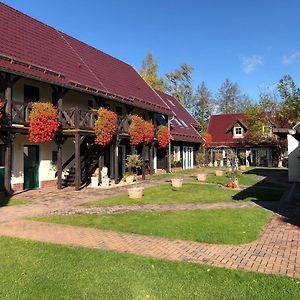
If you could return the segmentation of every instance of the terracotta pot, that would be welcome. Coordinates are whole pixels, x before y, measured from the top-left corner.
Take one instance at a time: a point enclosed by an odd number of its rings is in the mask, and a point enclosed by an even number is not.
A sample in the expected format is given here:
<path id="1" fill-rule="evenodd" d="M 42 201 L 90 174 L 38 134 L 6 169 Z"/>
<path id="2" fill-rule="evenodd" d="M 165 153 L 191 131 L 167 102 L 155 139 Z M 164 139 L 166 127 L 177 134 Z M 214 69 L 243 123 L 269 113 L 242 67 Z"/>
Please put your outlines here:
<path id="1" fill-rule="evenodd" d="M 220 177 L 224 175 L 224 171 L 220 170 L 216 170 L 215 173 L 216 176 Z"/>
<path id="2" fill-rule="evenodd" d="M 125 179 L 126 183 L 131 184 L 134 182 L 135 176 L 133 175 L 128 175 L 130 176 L 126 176 Z"/>
<path id="3" fill-rule="evenodd" d="M 197 175 L 197 180 L 201 182 L 205 182 L 206 180 L 207 174 L 202 173 Z"/>
<path id="4" fill-rule="evenodd" d="M 246 170 L 246 166 L 245 165 L 241 165 L 240 168 L 240 170 Z"/>
<path id="5" fill-rule="evenodd" d="M 128 189 L 128 192 L 129 198 L 134 199 L 138 199 L 143 197 L 144 193 L 144 188 L 138 187 L 134 187 L 136 188 L 132 188 Z"/>
<path id="6" fill-rule="evenodd" d="M 182 187 L 183 183 L 183 179 L 171 179 L 172 185 L 172 187 L 178 188 Z"/>

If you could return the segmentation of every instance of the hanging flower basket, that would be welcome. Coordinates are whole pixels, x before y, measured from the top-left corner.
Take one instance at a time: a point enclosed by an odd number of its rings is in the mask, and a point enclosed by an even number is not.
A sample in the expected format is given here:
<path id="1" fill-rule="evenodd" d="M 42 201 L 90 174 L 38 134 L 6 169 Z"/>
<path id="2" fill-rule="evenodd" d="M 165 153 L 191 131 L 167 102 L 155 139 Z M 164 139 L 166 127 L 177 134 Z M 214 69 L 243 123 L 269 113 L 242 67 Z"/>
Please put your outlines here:
<path id="1" fill-rule="evenodd" d="M 29 116 L 29 141 L 36 143 L 45 143 L 53 140 L 56 134 L 59 129 L 59 123 L 57 118 L 59 113 L 52 103 L 46 102 L 32 103 L 32 110 Z"/>
<path id="2" fill-rule="evenodd" d="M 0 124 L 2 122 L 4 115 L 4 108 L 5 104 L 4 100 L 0 99 Z"/>
<path id="3" fill-rule="evenodd" d="M 169 145 L 171 136 L 169 129 L 165 126 L 162 125 L 158 127 L 157 134 L 158 143 L 160 148 L 165 148 Z"/>
<path id="4" fill-rule="evenodd" d="M 132 118 L 131 123 L 129 127 L 130 143 L 133 145 L 138 145 L 144 142 L 148 144 L 152 142 L 154 138 L 154 127 L 152 123 L 148 121 L 146 121 L 141 117 L 133 114 Z"/>
<path id="5" fill-rule="evenodd" d="M 151 122 L 147 121 L 144 121 L 144 141 L 146 144 L 150 144 L 154 139 L 155 132 L 154 127 L 154 126 Z"/>
<path id="6" fill-rule="evenodd" d="M 105 108 L 100 108 L 98 111 L 98 118 L 95 123 L 95 129 L 94 127 L 96 137 L 95 142 L 97 144 L 103 147 L 107 145 L 112 141 L 113 137 L 116 133 L 117 129 L 117 115 L 116 113 Z"/>

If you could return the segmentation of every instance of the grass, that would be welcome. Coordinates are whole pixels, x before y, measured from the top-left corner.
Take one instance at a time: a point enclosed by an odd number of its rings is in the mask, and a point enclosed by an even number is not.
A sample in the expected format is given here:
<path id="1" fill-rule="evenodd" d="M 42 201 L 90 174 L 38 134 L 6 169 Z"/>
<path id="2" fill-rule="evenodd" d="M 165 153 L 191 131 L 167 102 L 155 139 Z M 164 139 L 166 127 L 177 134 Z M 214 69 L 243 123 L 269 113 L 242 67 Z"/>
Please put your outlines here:
<path id="1" fill-rule="evenodd" d="M 21 205 L 28 204 L 29 202 L 28 200 L 24 199 L 16 198 L 0 197 L 0 207 L 11 206 L 17 205 Z"/>
<path id="2" fill-rule="evenodd" d="M 300 280 L 285 277 L 233 270 L 229 270 L 202 265 L 179 262 L 164 261 L 150 258 L 139 257 L 128 254 L 120 254 L 112 252 L 70 247 L 6 238 L 0 238 L 0 245 L 2 257 L 0 264 L 0 299 L 7 299 L 96 299 L 215 299 L 300 299 Z"/>
<path id="3" fill-rule="evenodd" d="M 179 175 L 191 175 L 196 174 L 198 173 L 200 169 L 195 168 L 193 169 L 184 169 L 175 171 L 171 173 L 169 173 L 155 174 L 148 177 L 150 179 L 164 179 L 173 178 Z"/>
<path id="4" fill-rule="evenodd" d="M 256 240 L 272 214 L 267 210 L 259 208 L 238 208 L 236 209 L 216 209 L 191 211 L 153 212 L 146 212 L 130 213 L 107 215 L 88 215 L 66 216 L 53 216 L 37 218 L 36 220 L 41 221 L 102 229 L 148 235 L 159 236 L 176 239 L 189 240 L 207 243 L 237 244 L 248 243 Z"/>
<path id="5" fill-rule="evenodd" d="M 246 200 L 248 201 L 253 200 L 266 201 L 279 200 L 283 192 L 282 191 L 259 188 L 250 188 L 252 189 L 242 191 L 226 189 L 213 184 L 185 183 L 182 188 L 172 188 L 170 184 L 156 186 L 145 189 L 144 196 L 142 199 L 130 199 L 127 194 L 123 194 L 114 197 L 93 201 L 83 203 L 82 206 L 94 206 L 117 205 L 146 204 L 156 204 L 179 203 L 199 203 L 222 202 L 227 202 L 235 200 Z"/>
<path id="6" fill-rule="evenodd" d="M 249 186 L 253 185 L 260 181 L 262 179 L 252 174 L 242 174 L 238 179 L 240 185 Z M 215 176 L 214 174 L 210 174 L 208 175 L 207 176 L 207 182 L 212 183 L 221 184 L 226 185 L 230 180 L 231 179 L 227 176 Z"/>

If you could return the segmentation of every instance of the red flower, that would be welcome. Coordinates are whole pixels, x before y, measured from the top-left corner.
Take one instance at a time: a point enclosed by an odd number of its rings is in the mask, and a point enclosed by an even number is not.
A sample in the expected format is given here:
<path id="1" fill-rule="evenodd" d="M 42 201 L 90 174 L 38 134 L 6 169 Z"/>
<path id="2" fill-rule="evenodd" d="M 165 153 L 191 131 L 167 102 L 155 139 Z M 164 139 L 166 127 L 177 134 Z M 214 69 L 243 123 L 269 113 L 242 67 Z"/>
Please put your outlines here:
<path id="1" fill-rule="evenodd" d="M 144 142 L 148 144 L 152 142 L 154 138 L 154 127 L 152 123 L 148 121 L 146 121 L 141 117 L 133 114 L 132 118 L 131 123 L 129 127 L 130 143 L 133 145 L 138 145 Z"/>
<path id="2" fill-rule="evenodd" d="M 157 134 L 158 143 L 160 148 L 165 148 L 169 145 L 171 136 L 169 129 L 165 126 L 162 125 L 158 127 Z"/>
<path id="3" fill-rule="evenodd" d="M 32 103 L 32 110 L 29 116 L 29 141 L 37 143 L 43 143 L 47 142 L 52 141 L 59 128 L 59 123 L 57 119 L 58 112 L 56 108 L 51 103 L 47 102 L 41 102 L 37 103 Z"/>
<path id="4" fill-rule="evenodd" d="M 116 134 L 117 128 L 117 114 L 105 108 L 100 108 L 98 111 L 98 118 L 96 122 L 95 123 L 95 134 L 96 136 L 95 143 L 103 147 L 110 143 L 112 140 L 114 134 Z"/>
<path id="5" fill-rule="evenodd" d="M 1 98 L 0 100 L 0 123 L 2 121 L 4 114 L 3 110 L 4 108 L 4 102 Z"/>

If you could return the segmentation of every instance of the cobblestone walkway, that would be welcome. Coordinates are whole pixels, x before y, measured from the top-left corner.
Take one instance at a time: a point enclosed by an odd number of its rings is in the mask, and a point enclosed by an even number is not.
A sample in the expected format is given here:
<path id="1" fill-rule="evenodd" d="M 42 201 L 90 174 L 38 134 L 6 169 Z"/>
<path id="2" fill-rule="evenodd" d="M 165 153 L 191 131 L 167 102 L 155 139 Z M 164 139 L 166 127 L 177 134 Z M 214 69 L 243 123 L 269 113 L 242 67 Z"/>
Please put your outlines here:
<path id="1" fill-rule="evenodd" d="M 124 252 L 144 256 L 149 256 L 157 258 L 190 262 L 205 264 L 232 269 L 240 269 L 250 271 L 254 271 L 272 274 L 277 274 L 300 278 L 300 231 L 298 227 L 285 222 L 280 216 L 274 215 L 266 227 L 264 232 L 259 239 L 255 242 L 248 244 L 236 246 L 230 245 L 217 245 L 200 243 L 139 235 L 64 225 L 22 220 L 14 221 L 0 224 L 0 234 L 6 236 L 22 238 L 26 239 L 60 244 Z"/>

